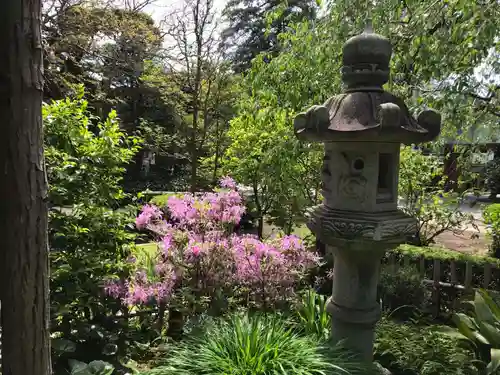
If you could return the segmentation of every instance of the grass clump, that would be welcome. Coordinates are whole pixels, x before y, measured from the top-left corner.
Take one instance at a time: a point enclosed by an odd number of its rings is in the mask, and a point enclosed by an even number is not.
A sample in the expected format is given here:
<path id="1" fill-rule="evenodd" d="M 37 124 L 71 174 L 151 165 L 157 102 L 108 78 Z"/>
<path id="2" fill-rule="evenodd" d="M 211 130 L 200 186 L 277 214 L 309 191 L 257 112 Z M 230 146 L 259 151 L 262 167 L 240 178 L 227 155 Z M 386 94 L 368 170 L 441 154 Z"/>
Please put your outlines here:
<path id="1" fill-rule="evenodd" d="M 353 355 L 349 354 L 340 347 L 318 347 L 314 339 L 306 336 L 302 336 L 292 329 L 286 320 L 277 315 L 236 315 L 228 320 L 220 320 L 208 326 L 206 330 L 200 335 L 192 337 L 171 351 L 164 364 L 143 375 L 287 375 L 346 375 L 377 374 L 370 365 L 360 364 Z"/>

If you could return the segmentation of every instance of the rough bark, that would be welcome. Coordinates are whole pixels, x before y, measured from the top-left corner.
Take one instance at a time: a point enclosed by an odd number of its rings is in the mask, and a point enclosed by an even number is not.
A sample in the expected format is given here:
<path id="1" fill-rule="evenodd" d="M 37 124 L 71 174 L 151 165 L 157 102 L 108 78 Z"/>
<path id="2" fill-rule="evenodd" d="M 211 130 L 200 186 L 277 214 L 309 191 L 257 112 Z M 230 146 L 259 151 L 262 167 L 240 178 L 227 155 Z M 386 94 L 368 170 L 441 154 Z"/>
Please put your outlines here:
<path id="1" fill-rule="evenodd" d="M 49 318 L 47 220 L 47 186 L 44 163 L 41 109 L 43 84 L 42 73 L 42 46 L 40 28 L 41 0 L 4 0 L 0 14 L 0 47 L 2 51 L 0 58 L 0 220 L 0 283 L 2 342 L 2 375 L 49 375 L 51 371 L 48 325 Z"/>
<path id="2" fill-rule="evenodd" d="M 457 157 L 458 159 L 458 153 L 454 152 L 453 145 L 445 145 L 445 153 L 444 170 L 445 174 L 448 178 L 445 185 L 445 191 L 456 191 L 458 187 L 458 179 L 459 175 L 458 164 Z"/>

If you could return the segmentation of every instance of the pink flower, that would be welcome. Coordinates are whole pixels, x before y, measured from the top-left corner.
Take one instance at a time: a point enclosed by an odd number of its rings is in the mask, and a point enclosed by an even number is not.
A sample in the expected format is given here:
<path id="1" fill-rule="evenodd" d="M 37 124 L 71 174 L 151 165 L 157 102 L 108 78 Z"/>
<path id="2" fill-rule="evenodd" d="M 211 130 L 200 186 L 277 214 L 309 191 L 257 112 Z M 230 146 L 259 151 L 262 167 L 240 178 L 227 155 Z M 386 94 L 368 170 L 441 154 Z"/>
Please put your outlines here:
<path id="1" fill-rule="evenodd" d="M 163 247 L 164 255 L 167 256 L 168 256 L 168 254 L 173 245 L 173 236 L 172 234 L 169 234 L 165 235 L 162 242 L 163 242 Z"/>
<path id="2" fill-rule="evenodd" d="M 157 207 L 152 205 L 145 204 L 143 207 L 140 214 L 139 215 L 136 219 L 135 223 L 137 228 L 139 229 L 143 229 L 153 221 L 155 221 L 161 219 L 162 215 L 162 214 L 161 210 Z"/>
<path id="3" fill-rule="evenodd" d="M 225 177 L 223 177 L 220 181 L 220 186 L 224 188 L 233 189 L 233 190 L 236 189 L 236 183 L 231 177 L 227 176 Z"/>
<path id="4" fill-rule="evenodd" d="M 188 246 L 186 250 L 185 257 L 186 255 L 186 261 L 190 262 L 196 260 L 202 253 L 203 252 L 202 245 L 198 243 L 195 243 L 191 242 Z"/>
<path id="5" fill-rule="evenodd" d="M 198 256 L 200 254 L 201 250 L 202 249 L 198 246 L 193 246 L 191 249 L 192 254 L 196 256 Z"/>
<path id="6" fill-rule="evenodd" d="M 300 238 L 294 235 L 288 235 L 290 236 L 286 236 L 281 239 L 283 249 L 285 250 L 294 249 L 299 249 L 303 246 L 302 245 Z"/>
<path id="7" fill-rule="evenodd" d="M 125 288 L 124 284 L 118 281 L 106 281 L 104 286 L 104 290 L 106 294 L 112 297 L 117 299 L 122 297 L 125 293 Z"/>
<path id="8" fill-rule="evenodd" d="M 128 294 L 126 298 L 126 302 L 127 301 L 129 305 L 132 305 L 144 303 L 148 302 L 149 298 L 149 294 L 147 289 L 140 285 L 132 285 L 134 286 L 130 286 Z"/>

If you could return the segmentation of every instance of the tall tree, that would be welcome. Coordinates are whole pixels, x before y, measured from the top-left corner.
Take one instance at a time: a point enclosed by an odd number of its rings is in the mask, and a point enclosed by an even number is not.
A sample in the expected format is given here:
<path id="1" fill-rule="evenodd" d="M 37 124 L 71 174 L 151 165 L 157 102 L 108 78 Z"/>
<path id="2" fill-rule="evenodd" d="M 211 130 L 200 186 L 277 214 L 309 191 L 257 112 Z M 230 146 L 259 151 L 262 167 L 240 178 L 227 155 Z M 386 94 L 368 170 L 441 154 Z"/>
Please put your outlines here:
<path id="1" fill-rule="evenodd" d="M 0 58 L 0 121 L 2 132 L 0 144 L 0 162 L 2 174 L 0 181 L 0 237 L 2 241 L 0 265 L 0 284 L 2 340 L 2 373 L 8 375 L 51 375 L 50 348 L 48 328 L 49 301 L 48 286 L 47 199 L 47 183 L 44 163 L 41 107 L 42 103 L 43 80 L 42 75 L 41 5 L 40 0 L 5 0 L 0 15 L 0 46 L 4 52 Z"/>
<path id="2" fill-rule="evenodd" d="M 229 64 L 211 60 L 212 64 L 204 64 L 202 71 L 203 82 L 201 87 L 198 126 L 193 129 L 192 104 L 193 92 L 187 83 L 186 72 L 180 65 L 176 71 L 169 67 L 169 61 L 149 62 L 140 80 L 149 91 L 148 99 L 162 98 L 150 103 L 143 103 L 149 109 L 143 113 L 142 123 L 140 127 L 141 135 L 145 140 L 145 147 L 156 154 L 156 166 L 152 168 L 147 178 L 154 178 L 156 183 L 163 178 L 167 177 L 176 189 L 185 189 L 192 171 L 193 150 L 196 154 L 196 176 L 198 188 L 203 188 L 217 181 L 220 164 L 220 158 L 228 144 L 227 132 L 229 121 L 234 116 L 234 105 L 239 93 L 239 77 L 232 74 Z M 170 112 L 173 116 L 167 116 Z M 191 140 L 194 135 L 195 141 Z"/>
<path id="3" fill-rule="evenodd" d="M 78 84 L 84 85 L 90 109 L 100 117 L 106 118 L 112 109 L 116 109 L 122 127 L 131 133 L 138 129 L 141 118 L 148 119 L 150 104 L 156 107 L 159 98 L 141 82 L 140 77 L 145 68 L 144 61 L 154 59 L 161 51 L 162 35 L 151 16 L 141 11 L 145 6 L 151 4 L 155 0 L 143 0 L 117 1 L 109 0 L 96 2 L 91 0 L 45 0 L 45 5 L 42 30 L 44 37 L 46 54 L 45 59 L 45 86 L 44 99 L 60 99 L 65 96 L 78 93 Z M 140 177 L 144 153 L 140 152 L 135 155 L 135 163 L 128 166 L 127 179 L 133 186 Z M 168 108 L 157 107 L 155 112 L 163 112 L 168 119 L 170 112 Z"/>
<path id="4" fill-rule="evenodd" d="M 225 7 L 223 14 L 229 25 L 223 32 L 224 43 L 229 53 L 235 71 L 242 72 L 250 67 L 252 59 L 261 52 L 267 52 L 273 55 L 279 51 L 278 35 L 286 31 L 287 25 L 304 20 L 315 19 L 317 7 L 315 1 L 307 0 L 291 0 L 287 1 L 277 0 L 230 0 Z"/>
<path id="5" fill-rule="evenodd" d="M 43 29 L 46 53 L 46 68 L 45 99 L 59 99 L 70 93 L 74 93 L 75 84 L 85 84 L 90 105 L 96 109 L 101 117 L 106 117 L 111 108 L 117 107 L 125 126 L 130 128 L 139 125 L 133 120 L 139 116 L 140 89 L 138 79 L 143 70 L 143 61 L 154 57 L 158 54 L 162 40 L 159 30 L 150 16 L 138 10 L 128 10 L 104 3 L 96 5 L 87 1 L 76 3 L 62 1 L 52 10 L 45 10 Z"/>
<path id="6" fill-rule="evenodd" d="M 210 125 L 209 103 L 212 97 L 216 79 L 220 76 L 221 58 L 218 48 L 218 39 L 216 33 L 218 25 L 213 0 L 184 0 L 180 10 L 174 12 L 166 19 L 167 50 L 167 60 L 172 77 L 177 79 L 179 86 L 185 95 L 185 115 L 183 119 L 183 125 L 190 162 L 190 187 L 193 192 L 198 188 L 198 178 L 199 160 L 202 155 L 201 151 L 206 141 Z"/>

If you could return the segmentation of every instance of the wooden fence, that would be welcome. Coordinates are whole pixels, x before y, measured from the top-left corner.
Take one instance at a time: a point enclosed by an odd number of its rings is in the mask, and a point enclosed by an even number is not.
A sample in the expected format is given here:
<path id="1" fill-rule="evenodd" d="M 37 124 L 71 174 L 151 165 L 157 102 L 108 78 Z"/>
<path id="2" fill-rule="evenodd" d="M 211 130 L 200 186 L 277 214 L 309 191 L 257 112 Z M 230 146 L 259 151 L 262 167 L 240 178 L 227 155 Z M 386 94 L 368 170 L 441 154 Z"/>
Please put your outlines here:
<path id="1" fill-rule="evenodd" d="M 473 295 L 475 289 L 481 288 L 496 292 L 500 291 L 500 269 L 497 264 L 486 263 L 480 264 L 470 261 L 427 259 L 423 257 L 417 258 L 407 255 L 391 253 L 385 258 L 384 262 L 396 271 L 402 266 L 412 266 L 416 268 L 420 274 L 424 284 L 431 290 L 432 298 L 432 308 L 434 315 L 438 315 L 445 310 L 456 310 L 459 305 L 461 297 Z"/>

